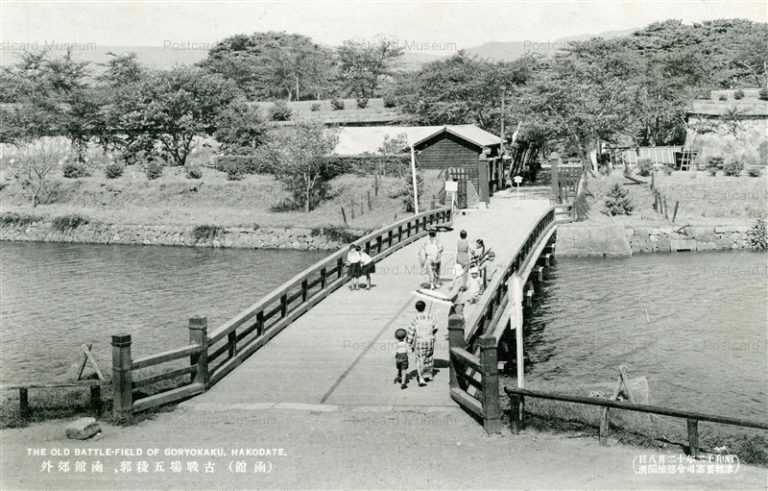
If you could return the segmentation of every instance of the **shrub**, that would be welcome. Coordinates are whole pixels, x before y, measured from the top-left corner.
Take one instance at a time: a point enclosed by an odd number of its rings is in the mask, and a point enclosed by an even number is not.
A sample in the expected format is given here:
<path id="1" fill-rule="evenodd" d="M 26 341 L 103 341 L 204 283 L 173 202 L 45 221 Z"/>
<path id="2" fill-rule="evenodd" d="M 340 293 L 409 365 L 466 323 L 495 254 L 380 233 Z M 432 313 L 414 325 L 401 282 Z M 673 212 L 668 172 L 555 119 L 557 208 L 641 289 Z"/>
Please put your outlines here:
<path id="1" fill-rule="evenodd" d="M 316 227 L 311 230 L 311 235 L 316 236 L 323 235 L 330 241 L 336 242 L 342 244 L 351 243 L 360 238 L 363 234 L 352 231 L 344 227 L 338 226 L 331 226 L 329 227 Z"/>
<path id="2" fill-rule="evenodd" d="M 665 175 L 670 176 L 671 176 L 674 169 L 671 167 L 667 165 L 664 166 L 664 171 Z"/>
<path id="3" fill-rule="evenodd" d="M 52 228 L 58 231 L 63 232 L 70 230 L 74 230 L 80 226 L 89 223 L 89 219 L 81 215 L 73 214 L 56 217 L 52 220 Z"/>
<path id="4" fill-rule="evenodd" d="M 414 205 L 413 184 L 412 176 L 410 174 L 403 177 L 403 186 L 397 194 L 397 196 L 402 196 L 402 201 L 405 211 L 410 213 L 415 211 Z M 417 180 L 418 196 L 422 196 L 424 195 L 423 191 L 424 183 L 423 177 L 419 174 L 417 174 Z"/>
<path id="5" fill-rule="evenodd" d="M 718 169 L 714 167 L 712 167 L 707 169 L 710 176 L 714 176 L 713 177 L 717 175 Z"/>
<path id="6" fill-rule="evenodd" d="M 573 207 L 573 211 L 574 217 L 576 221 L 584 221 L 589 217 L 590 205 L 587 199 L 587 192 L 577 195 L 574 201 Z"/>
<path id="7" fill-rule="evenodd" d="M 80 178 L 89 176 L 90 174 L 88 170 L 84 165 L 77 163 L 72 162 L 64 163 L 63 170 L 63 176 L 66 178 Z"/>
<path id="8" fill-rule="evenodd" d="M 383 103 L 385 108 L 393 108 L 397 106 L 396 100 L 393 96 L 389 95 L 385 95 L 383 99 Z"/>
<path id="9" fill-rule="evenodd" d="M 710 157 L 707 162 L 706 168 L 710 169 L 721 170 L 723 169 L 724 159 L 721 157 Z"/>
<path id="10" fill-rule="evenodd" d="M 270 110 L 270 119 L 274 121 L 290 121 L 292 114 L 292 112 L 288 105 L 285 101 L 277 101 Z"/>
<path id="11" fill-rule="evenodd" d="M 199 166 L 193 165 L 187 165 L 186 168 L 186 177 L 190 179 L 201 179 L 203 174 L 202 170 Z"/>
<path id="12" fill-rule="evenodd" d="M 156 161 L 151 161 L 146 164 L 145 169 L 145 174 L 149 180 L 153 180 L 158 178 L 162 176 L 163 172 L 163 165 Z"/>
<path id="13" fill-rule="evenodd" d="M 199 225 L 194 227 L 192 234 L 196 242 L 203 240 L 212 240 L 216 238 L 223 230 L 222 226 L 212 225 Z"/>
<path id="14" fill-rule="evenodd" d="M 343 110 L 345 107 L 344 101 L 335 97 L 331 99 L 330 103 L 333 110 Z"/>
<path id="15" fill-rule="evenodd" d="M 733 159 L 726 163 L 723 168 L 724 175 L 729 176 L 739 176 L 744 169 L 744 165 L 741 161 Z"/>
<path id="16" fill-rule="evenodd" d="M 760 177 L 762 171 L 760 167 L 752 166 L 747 169 L 747 172 L 750 177 Z"/>
<path id="17" fill-rule="evenodd" d="M 0 226 L 24 226 L 41 221 L 43 217 L 35 216 L 36 215 L 21 214 L 13 212 L 8 212 L 0 215 Z"/>
<path id="18" fill-rule="evenodd" d="M 763 88 L 759 90 L 758 96 L 760 100 L 768 101 L 768 88 Z"/>
<path id="19" fill-rule="evenodd" d="M 765 218 L 758 218 L 756 222 L 747 233 L 747 241 L 752 248 L 759 250 L 768 250 L 768 228 Z"/>
<path id="20" fill-rule="evenodd" d="M 235 181 L 242 180 L 245 176 L 246 173 L 245 168 L 243 161 L 233 160 L 229 160 L 224 162 L 222 166 L 222 170 L 226 173 L 228 180 Z"/>
<path id="21" fill-rule="evenodd" d="M 634 208 L 629 197 L 629 191 L 617 183 L 609 191 L 605 199 L 605 206 L 608 214 L 612 216 L 619 215 L 630 215 Z"/>
<path id="22" fill-rule="evenodd" d="M 312 104 L 311 104 L 310 108 L 312 112 L 316 112 L 320 110 L 321 108 L 321 104 L 319 103 L 314 103 Z"/>
<path id="23" fill-rule="evenodd" d="M 734 99 L 739 100 L 743 98 L 744 98 L 744 94 L 743 90 L 739 89 L 734 92 Z"/>
<path id="24" fill-rule="evenodd" d="M 638 161 L 638 165 L 639 175 L 645 177 L 650 176 L 653 169 L 653 162 L 649 159 L 645 158 Z"/>
<path id="25" fill-rule="evenodd" d="M 356 100 L 357 107 L 361 109 L 367 107 L 369 101 L 367 97 L 358 97 Z"/>
<path id="26" fill-rule="evenodd" d="M 723 94 L 718 97 L 718 99 L 721 101 L 727 101 L 727 99 L 728 99 L 726 95 Z"/>
<path id="27" fill-rule="evenodd" d="M 124 170 L 124 166 L 117 162 L 111 162 L 105 166 L 104 171 L 105 177 L 109 179 L 114 179 L 119 177 L 123 175 Z"/>

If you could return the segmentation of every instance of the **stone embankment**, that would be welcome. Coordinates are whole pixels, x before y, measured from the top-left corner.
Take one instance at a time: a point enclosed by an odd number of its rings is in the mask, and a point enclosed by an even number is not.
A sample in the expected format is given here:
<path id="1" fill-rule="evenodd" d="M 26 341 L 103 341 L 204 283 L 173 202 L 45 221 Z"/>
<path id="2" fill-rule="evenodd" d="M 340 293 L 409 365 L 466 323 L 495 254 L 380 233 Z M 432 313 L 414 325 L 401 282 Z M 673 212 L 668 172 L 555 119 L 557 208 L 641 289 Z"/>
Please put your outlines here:
<path id="1" fill-rule="evenodd" d="M 231 227 L 223 228 L 210 226 L 138 225 L 91 223 L 82 224 L 72 229 L 58 230 L 48 222 L 41 221 L 29 224 L 19 225 L 8 224 L 0 227 L 0 240 L 9 241 L 57 242 L 74 243 L 182 246 L 197 247 L 254 248 L 312 250 L 334 250 L 350 240 L 363 235 L 366 231 L 358 230 L 330 228 L 270 227 Z"/>
<path id="2" fill-rule="evenodd" d="M 747 233 L 750 227 L 738 225 L 656 226 L 631 227 L 620 224 L 592 225 L 581 223 L 559 225 L 557 239 L 557 254 L 561 256 L 583 256 L 618 257 L 641 253 L 724 250 L 743 249 L 749 248 Z"/>

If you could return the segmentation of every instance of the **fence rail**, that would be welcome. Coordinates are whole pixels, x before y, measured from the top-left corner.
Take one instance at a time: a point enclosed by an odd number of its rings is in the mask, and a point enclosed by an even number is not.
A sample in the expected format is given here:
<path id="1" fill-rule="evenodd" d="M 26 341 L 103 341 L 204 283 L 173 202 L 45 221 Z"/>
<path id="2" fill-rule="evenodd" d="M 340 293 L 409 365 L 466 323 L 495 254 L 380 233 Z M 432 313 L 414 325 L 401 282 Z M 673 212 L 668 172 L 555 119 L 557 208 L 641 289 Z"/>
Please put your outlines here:
<path id="1" fill-rule="evenodd" d="M 450 396 L 463 408 L 481 420 L 487 433 L 498 433 L 501 428 L 501 412 L 499 402 L 498 361 L 498 339 L 494 331 L 500 315 L 507 301 L 508 293 L 507 281 L 513 273 L 523 270 L 526 274 L 532 272 L 532 266 L 544 250 L 554 231 L 554 207 L 543 214 L 501 273 L 494 276 L 479 301 L 473 321 L 466 322 L 462 303 L 454 305 L 450 314 L 448 323 L 449 345 Z"/>
<path id="2" fill-rule="evenodd" d="M 101 386 L 110 384 L 95 380 L 84 380 L 72 383 L 59 383 L 47 384 L 33 383 L 4 385 L 0 385 L 0 391 L 18 391 L 19 395 L 19 413 L 22 418 L 26 418 L 30 416 L 32 412 L 32 408 L 29 402 L 29 392 L 32 390 L 48 390 L 71 389 L 89 389 L 90 393 L 90 400 L 89 405 L 97 418 L 101 415 L 103 404 L 101 397 Z"/>
<path id="3" fill-rule="evenodd" d="M 113 355 L 114 414 L 119 419 L 129 419 L 133 413 L 186 398 L 204 391 L 217 382 L 286 327 L 346 282 L 348 278 L 344 270 L 345 250 L 339 250 L 294 276 L 261 299 L 209 333 L 206 317 L 194 317 L 189 320 L 189 345 L 133 360 L 131 356 L 131 336 L 121 335 L 112 337 Z M 441 208 L 406 218 L 364 236 L 352 243 L 360 246 L 377 262 L 424 236 L 429 227 L 452 226 L 451 209 Z M 178 387 L 147 396 L 135 390 L 165 380 L 188 376 L 189 380 Z M 147 376 L 137 380 L 141 370 L 188 358 L 187 366 L 167 368 L 163 373 Z"/>
<path id="4" fill-rule="evenodd" d="M 702 421 L 760 429 L 768 430 L 768 423 L 759 422 L 735 418 L 657 406 L 589 397 L 537 391 L 526 389 L 504 387 L 505 392 L 510 397 L 513 429 L 517 433 L 524 425 L 524 397 L 530 397 L 596 406 L 681 418 L 686 419 L 690 452 L 695 458 L 698 454 L 698 422 Z M 599 438 L 601 443 L 605 442 L 607 426 L 601 425 Z"/>

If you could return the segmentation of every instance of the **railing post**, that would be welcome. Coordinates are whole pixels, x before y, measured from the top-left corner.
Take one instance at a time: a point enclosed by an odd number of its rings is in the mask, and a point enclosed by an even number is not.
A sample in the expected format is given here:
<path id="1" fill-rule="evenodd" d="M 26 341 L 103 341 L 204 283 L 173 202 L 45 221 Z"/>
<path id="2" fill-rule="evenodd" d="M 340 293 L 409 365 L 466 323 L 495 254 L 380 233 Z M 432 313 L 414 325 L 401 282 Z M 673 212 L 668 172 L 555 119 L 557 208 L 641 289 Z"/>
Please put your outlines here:
<path id="1" fill-rule="evenodd" d="M 131 419 L 133 402 L 132 393 L 132 382 L 131 335 L 113 335 L 111 339 L 112 351 L 112 367 L 113 373 L 112 377 L 113 393 L 113 417 L 118 421 L 125 421 Z"/>
<path id="2" fill-rule="evenodd" d="M 337 266 L 338 278 L 342 278 L 343 274 L 344 265 L 344 261 L 343 257 L 341 257 L 337 259 Z"/>
<path id="3" fill-rule="evenodd" d="M 227 344 L 228 346 L 228 354 L 229 358 L 233 358 L 237 353 L 237 334 L 235 329 L 228 334 Z"/>
<path id="4" fill-rule="evenodd" d="M 561 200 L 561 194 L 559 188 L 558 163 L 559 158 L 552 159 L 551 166 L 551 183 L 552 193 L 553 197 L 556 202 Z"/>
<path id="5" fill-rule="evenodd" d="M 326 269 L 324 266 L 320 271 L 320 279 L 321 291 L 325 289 L 326 287 Z"/>
<path id="6" fill-rule="evenodd" d="M 490 434 L 495 433 L 500 433 L 501 429 L 501 414 L 499 400 L 499 391 L 497 357 L 497 349 L 496 338 L 491 335 L 483 335 L 479 337 L 480 357 L 480 363 L 482 371 L 482 389 L 483 423 L 486 432 Z"/>
<path id="7" fill-rule="evenodd" d="M 201 384 L 207 387 L 209 379 L 208 368 L 208 348 L 207 325 L 207 317 L 197 316 L 189 319 L 189 342 L 200 346 L 201 350 L 199 353 L 190 356 L 190 364 L 196 368 L 192 373 L 192 382 Z"/>
<path id="8" fill-rule="evenodd" d="M 687 429 L 689 445 L 689 455 L 694 458 L 698 458 L 698 420 L 692 419 L 687 419 Z"/>
<path id="9" fill-rule="evenodd" d="M 257 313 L 257 336 L 261 336 L 263 334 L 264 328 L 264 314 L 263 310 L 262 310 Z"/>
<path id="10" fill-rule="evenodd" d="M 451 348 L 457 348 L 464 349 L 466 345 L 465 340 L 465 320 L 463 314 L 463 306 L 460 304 L 454 304 L 448 320 L 449 345 L 449 381 L 450 388 L 460 388 L 457 370 L 457 366 L 450 352 Z"/>
<path id="11" fill-rule="evenodd" d="M 402 225 L 398 225 L 398 242 L 399 244 L 402 240 Z"/>
<path id="12" fill-rule="evenodd" d="M 393 231 L 391 228 L 388 232 L 388 248 L 391 248 L 393 244 Z"/>
<path id="13" fill-rule="evenodd" d="M 383 240 L 381 235 L 380 234 L 377 238 L 377 252 L 379 255 L 382 251 L 382 246 Z"/>
<path id="14" fill-rule="evenodd" d="M 287 314 L 287 294 L 283 294 L 280 298 L 280 306 L 281 318 L 285 318 Z"/>
<path id="15" fill-rule="evenodd" d="M 306 278 L 302 281 L 301 285 L 302 293 L 302 303 L 306 302 L 308 297 L 308 282 Z"/>

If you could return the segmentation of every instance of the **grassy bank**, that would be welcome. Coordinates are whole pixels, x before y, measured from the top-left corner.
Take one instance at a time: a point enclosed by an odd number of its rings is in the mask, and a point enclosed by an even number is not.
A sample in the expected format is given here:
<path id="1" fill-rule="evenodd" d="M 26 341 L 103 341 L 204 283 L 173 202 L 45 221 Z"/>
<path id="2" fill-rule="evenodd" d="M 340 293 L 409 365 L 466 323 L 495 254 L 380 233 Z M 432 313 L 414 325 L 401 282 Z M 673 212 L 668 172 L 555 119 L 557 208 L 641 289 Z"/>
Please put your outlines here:
<path id="1" fill-rule="evenodd" d="M 591 209 L 588 220 L 583 223 L 590 224 L 620 223 L 628 226 L 667 225 L 671 224 L 672 212 L 675 202 L 680 201 L 675 224 L 686 225 L 752 224 L 759 216 L 764 216 L 768 207 L 768 176 L 750 177 L 746 175 L 734 177 L 720 175 L 712 176 L 703 171 L 675 171 L 668 175 L 662 172 L 656 172 L 654 178 L 656 187 L 667 200 L 670 211 L 669 220 L 653 209 L 654 198 L 650 188 L 651 177 L 638 177 L 646 184 L 634 184 L 624 178 L 621 171 L 617 170 L 609 176 L 599 176 L 589 180 L 588 188 L 594 197 L 589 198 Z M 604 203 L 609 190 L 616 184 L 621 184 L 629 193 L 629 198 L 634 208 L 630 215 L 609 216 L 604 213 L 605 207 Z"/>
<path id="2" fill-rule="evenodd" d="M 202 168 L 202 179 L 188 179 L 181 167 L 166 167 L 162 176 L 154 180 L 148 180 L 141 167 L 129 165 L 121 177 L 109 180 L 98 171 L 91 176 L 74 179 L 65 178 L 59 173 L 52 176 L 59 189 L 57 199 L 52 203 L 33 207 L 17 181 L 7 174 L 0 177 L 0 212 L 13 212 L 29 220 L 42 220 L 51 221 L 57 217 L 77 215 L 92 221 L 110 224 L 131 224 L 234 227 L 238 226 L 299 227 L 347 227 L 359 229 L 370 229 L 380 227 L 406 215 L 399 192 L 404 184 L 401 178 L 383 176 L 376 195 L 373 176 L 347 175 L 338 176 L 330 181 L 328 198 L 309 213 L 285 209 L 284 204 L 289 195 L 278 181 L 268 175 L 248 175 L 240 181 L 228 181 L 225 173 L 209 168 Z M 346 223 L 340 210 L 343 206 Z"/>

